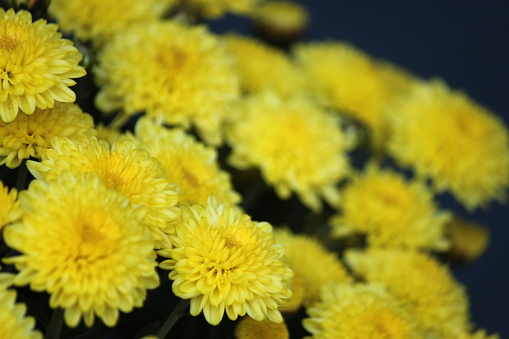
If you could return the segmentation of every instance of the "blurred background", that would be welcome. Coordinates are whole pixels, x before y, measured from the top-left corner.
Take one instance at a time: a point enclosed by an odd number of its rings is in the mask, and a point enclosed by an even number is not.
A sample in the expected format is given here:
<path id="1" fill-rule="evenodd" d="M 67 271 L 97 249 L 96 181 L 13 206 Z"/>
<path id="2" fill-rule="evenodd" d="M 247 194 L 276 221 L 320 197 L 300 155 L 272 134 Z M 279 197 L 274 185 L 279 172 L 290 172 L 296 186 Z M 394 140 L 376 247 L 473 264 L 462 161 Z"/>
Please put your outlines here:
<path id="1" fill-rule="evenodd" d="M 305 40 L 319 40 L 334 39 L 348 41 L 374 57 L 388 60 L 423 78 L 442 77 L 452 88 L 464 91 L 474 100 L 502 118 L 506 126 L 509 126 L 509 6 L 508 1 L 470 2 L 457 0 L 444 2 L 434 1 L 330 1 L 308 0 L 298 2 L 307 7 L 311 16 L 311 22 Z M 458 281 L 465 285 L 469 296 L 472 320 L 475 324 L 491 333 L 498 333 L 502 338 L 509 337 L 509 265 L 505 260 L 509 259 L 509 222 L 507 205 L 493 203 L 485 210 L 468 213 L 450 197 L 444 196 L 440 198 L 441 207 L 451 209 L 458 214 L 485 226 L 490 231 L 490 242 L 487 251 L 476 261 L 467 265 L 453 266 L 452 271 Z M 212 24 L 212 30 L 223 32 L 233 29 L 248 35 L 251 31 L 250 23 L 240 18 L 228 17 Z"/>

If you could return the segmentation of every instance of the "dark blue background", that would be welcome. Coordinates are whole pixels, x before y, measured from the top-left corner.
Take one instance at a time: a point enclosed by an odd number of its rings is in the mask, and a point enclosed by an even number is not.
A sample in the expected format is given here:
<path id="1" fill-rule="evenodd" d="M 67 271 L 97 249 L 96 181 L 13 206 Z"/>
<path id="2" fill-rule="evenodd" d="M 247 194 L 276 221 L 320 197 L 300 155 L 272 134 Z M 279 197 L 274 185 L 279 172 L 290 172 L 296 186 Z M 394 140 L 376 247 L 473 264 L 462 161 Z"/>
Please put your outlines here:
<path id="1" fill-rule="evenodd" d="M 391 61 L 423 78 L 438 76 L 444 79 L 453 88 L 463 90 L 473 99 L 501 117 L 508 127 L 509 120 L 509 3 L 505 1 L 394 1 L 332 1 L 308 0 L 299 2 L 305 5 L 311 13 L 312 19 L 306 38 L 310 40 L 322 40 L 330 38 L 348 41 L 373 56 Z M 470 302 L 472 322 L 485 329 L 490 333 L 498 332 L 502 338 L 509 335 L 509 276 L 507 260 L 509 256 L 509 227 L 507 206 L 495 203 L 487 210 L 469 214 L 451 199 L 445 198 L 442 202 L 442 206 L 483 224 L 491 231 L 491 240 L 487 252 L 477 261 L 467 266 L 452 268 L 457 280 L 466 286 Z M 248 33 L 250 27 L 245 21 L 230 18 L 228 22 L 217 23 L 216 30 L 223 31 L 236 25 L 235 29 Z"/>

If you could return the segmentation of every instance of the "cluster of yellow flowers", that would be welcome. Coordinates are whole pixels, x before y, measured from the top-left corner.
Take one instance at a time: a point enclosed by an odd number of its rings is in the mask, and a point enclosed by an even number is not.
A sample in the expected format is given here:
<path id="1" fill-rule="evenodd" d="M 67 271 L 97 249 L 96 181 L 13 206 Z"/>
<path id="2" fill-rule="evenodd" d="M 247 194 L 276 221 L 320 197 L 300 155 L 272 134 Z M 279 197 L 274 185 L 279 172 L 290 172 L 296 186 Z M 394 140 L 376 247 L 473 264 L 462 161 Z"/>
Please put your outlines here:
<path id="1" fill-rule="evenodd" d="M 37 338 L 58 335 L 58 321 L 65 321 L 66 327 L 93 327 L 98 318 L 108 327 L 118 326 L 120 315 L 144 306 L 149 290 L 162 289 L 160 274 L 166 270 L 172 287 L 164 292 L 182 300 L 165 308 L 203 316 L 211 326 L 223 322 L 224 315 L 236 322 L 235 338 L 288 338 L 293 330 L 284 321 L 304 307 L 307 314 L 300 327 L 314 338 L 494 338 L 471 324 L 465 290 L 433 253 L 447 251 L 454 245 L 447 231 L 454 213 L 441 209 L 434 195 L 447 190 L 470 211 L 504 197 L 509 185 L 509 149 L 507 129 L 495 115 L 440 80 L 424 80 L 386 62 L 379 61 L 346 42 L 334 41 L 295 44 L 286 52 L 249 37 L 233 34 L 217 35 L 196 20 L 217 18 L 228 12 L 246 15 L 263 23 L 282 15 L 280 30 L 300 32 L 308 21 L 304 8 L 288 1 L 230 0 L 159 0 L 118 2 L 111 0 L 53 0 L 47 10 L 55 25 L 43 19 L 33 21 L 30 11 L 0 8 L 0 167 L 17 175 L 17 183 L 0 180 L 0 260 L 0 338 Z M 265 198 L 288 200 L 294 195 L 298 198 L 288 203 L 312 216 L 303 230 L 292 224 L 291 211 L 268 210 L 267 221 L 252 221 L 253 206 Z M 48 306 L 54 310 L 50 322 L 25 316 L 27 306 L 16 302 L 16 289 L 23 287 L 49 295 Z M 364 168 L 355 167 L 350 157 L 363 146 L 371 157 Z M 399 166 L 412 171 L 414 177 L 406 177 L 396 168 L 383 168 L 382 157 L 392 157 Z M 165 337 L 180 315 L 173 311 L 156 336 Z M 90 88 L 69 89 L 86 74 Z M 81 94 L 94 109 L 86 114 L 79 106 Z M 92 57 L 84 67 L 81 52 Z M 70 34 L 66 40 L 59 31 Z"/>

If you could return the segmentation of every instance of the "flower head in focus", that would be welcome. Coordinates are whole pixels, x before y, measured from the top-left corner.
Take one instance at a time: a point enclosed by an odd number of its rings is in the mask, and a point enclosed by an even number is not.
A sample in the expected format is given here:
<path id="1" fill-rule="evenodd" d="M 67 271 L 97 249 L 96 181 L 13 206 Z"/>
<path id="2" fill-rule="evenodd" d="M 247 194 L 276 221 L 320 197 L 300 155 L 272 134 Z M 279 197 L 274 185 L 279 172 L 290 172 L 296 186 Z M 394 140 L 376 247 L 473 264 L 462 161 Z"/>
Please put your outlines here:
<path id="1" fill-rule="evenodd" d="M 328 284 L 322 289 L 321 301 L 313 305 L 306 310 L 310 317 L 303 320 L 303 327 L 313 335 L 306 338 L 327 339 L 345 338 L 360 339 L 408 339 L 427 338 L 424 334 L 419 332 L 418 322 L 406 308 L 380 285 L 374 284 Z"/>
<path id="2" fill-rule="evenodd" d="M 433 196 L 424 184 L 414 181 L 406 181 L 403 176 L 395 172 L 379 169 L 375 166 L 369 166 L 365 172 L 356 176 L 353 181 L 346 186 L 342 193 L 341 203 L 338 207 L 340 211 L 331 221 L 332 235 L 337 236 L 349 235 L 353 233 L 361 233 L 366 235 L 369 245 L 374 246 L 402 247 L 417 249 L 424 249 L 447 250 L 449 243 L 445 236 L 445 227 L 450 218 L 450 213 L 438 211 L 433 201 Z"/>
<path id="3" fill-rule="evenodd" d="M 266 94 L 247 99 L 242 113 L 232 124 L 228 134 L 232 152 L 229 161 L 234 167 L 241 168 L 258 167 L 267 183 L 273 185 L 279 198 L 288 199 L 292 192 L 296 192 L 302 202 L 315 211 L 321 210 L 321 197 L 331 204 L 338 203 L 339 195 L 336 185 L 349 173 L 349 164 L 345 153 L 348 147 L 347 139 L 342 132 L 337 119 L 311 102 L 301 98 L 294 98 L 285 101 L 273 95 Z"/>
<path id="4" fill-rule="evenodd" d="M 34 330 L 35 320 L 32 316 L 25 316 L 26 310 L 26 306 L 21 303 L 16 303 L 16 291 L 2 288 L 0 288 L 0 325 L 0 338 L 25 339 L 42 339 L 43 337 L 39 331 Z"/>
<path id="5" fill-rule="evenodd" d="M 52 308 L 64 308 L 64 320 L 69 327 L 76 327 L 82 317 L 88 327 L 93 325 L 95 316 L 100 317 L 107 326 L 115 326 L 119 311 L 130 312 L 133 308 L 142 306 L 147 290 L 157 287 L 159 283 L 152 240 L 147 231 L 140 226 L 145 211 L 137 206 L 131 206 L 128 198 L 106 186 L 102 180 L 93 173 L 85 174 L 64 171 L 59 177 L 49 183 L 41 180 L 35 180 L 19 197 L 24 215 L 22 221 L 5 227 L 4 234 L 7 245 L 19 252 L 19 255 L 4 260 L 9 263 L 14 263 L 19 272 L 14 279 L 14 285 L 29 285 L 33 291 L 47 291 L 50 295 L 49 303 Z"/>
<path id="6" fill-rule="evenodd" d="M 142 148 L 132 139 L 119 140 L 111 145 L 93 138 L 75 141 L 65 138 L 54 138 L 53 143 L 53 150 L 48 150 L 42 162 L 28 161 L 27 165 L 32 174 L 38 179 L 53 180 L 57 178 L 63 170 L 69 170 L 75 173 L 94 173 L 104 181 L 106 186 L 127 196 L 133 205 L 142 205 L 147 210 L 142 224 L 148 229 L 154 240 L 155 248 L 171 247 L 167 234 L 174 232 L 174 223 L 180 216 L 180 211 L 177 205 L 179 197 L 177 186 L 169 181 L 157 160 L 150 156 L 149 152 Z"/>
<path id="7" fill-rule="evenodd" d="M 52 148 L 52 138 L 57 136 L 70 138 L 74 139 L 87 138 L 95 134 L 93 118 L 81 110 L 78 105 L 69 103 L 55 103 L 54 108 L 44 109 L 36 109 L 33 114 L 27 115 L 22 113 L 18 114 L 14 120 L 7 123 L 0 121 L 0 165 L 5 164 L 10 168 L 15 168 L 19 166 L 23 160 L 32 157 L 39 158 L 43 157 L 46 151 Z"/>
<path id="8" fill-rule="evenodd" d="M 238 77 L 234 70 L 233 60 L 215 36 L 205 30 L 204 26 L 189 27 L 172 22 L 157 22 L 151 24 L 136 26 L 122 32 L 99 53 L 99 65 L 95 70 L 98 82 L 102 87 L 96 98 L 96 103 L 102 111 L 111 112 L 121 109 L 123 114 L 132 115 L 141 111 L 146 111 L 147 115 L 160 122 L 187 127 L 191 124 L 197 128 L 200 134 L 207 142 L 217 144 L 221 142 L 222 136 L 221 126 L 232 104 L 237 100 L 239 93 Z"/>
<path id="9" fill-rule="evenodd" d="M 18 191 L 14 188 L 10 189 L 4 185 L 4 184 L 1 180 L 0 183 L 0 231 L 5 226 L 13 222 L 18 220 L 21 216 L 22 212 L 19 206 L 19 201 L 17 201 Z"/>
<path id="10" fill-rule="evenodd" d="M 37 108 L 42 109 L 52 108 L 56 102 L 75 102 L 75 93 L 68 88 L 76 83 L 72 78 L 83 77 L 86 73 L 84 68 L 78 65 L 82 57 L 71 41 L 61 38 L 61 33 L 57 32 L 58 25 L 48 23 L 42 19 L 32 22 L 31 14 L 27 11 L 20 11 L 15 13 L 13 9 L 5 10 L 0 8 L 0 79 L 1 83 L 0 100 L 0 122 L 12 122 L 19 113 L 32 114 Z"/>
<path id="11" fill-rule="evenodd" d="M 509 185 L 509 138 L 507 129 L 500 120 L 486 109 L 473 102 L 463 93 L 449 89 L 443 82 L 436 80 L 415 85 L 409 96 L 399 102 L 392 110 L 393 133 L 389 142 L 390 153 L 404 166 L 411 167 L 421 176 L 431 178 L 435 188 L 440 191 L 448 190 L 469 209 L 484 205 L 493 199 L 503 200 Z"/>
<path id="12" fill-rule="evenodd" d="M 178 297 L 191 300 L 190 313 L 196 317 L 202 310 L 206 319 L 211 325 L 216 325 L 222 320 L 225 310 L 230 320 L 234 320 L 246 314 L 258 321 L 267 319 L 280 324 L 283 319 L 278 307 L 293 294 L 288 286 L 293 273 L 283 262 L 284 249 L 282 245 L 275 243 L 270 224 L 263 222 L 253 222 L 248 215 L 242 213 L 240 209 L 219 204 L 212 195 L 205 205 L 198 204 L 182 206 L 182 219 L 174 235 L 170 236 L 174 248 L 157 252 L 162 256 L 169 258 L 160 264 L 161 268 L 171 270 L 168 277 L 173 281 L 172 290 Z"/>
<path id="13" fill-rule="evenodd" d="M 149 151 L 160 163 L 170 181 L 178 185 L 181 189 L 180 202 L 184 204 L 191 202 L 203 204 L 207 202 L 208 197 L 213 193 L 221 203 L 231 205 L 237 204 L 240 200 L 240 195 L 233 190 L 228 172 L 221 170 L 218 163 L 216 150 L 197 141 L 180 129 L 169 129 L 158 125 L 146 118 L 140 118 L 136 125 L 136 136 L 141 140 L 141 145 Z"/>
<path id="14" fill-rule="evenodd" d="M 455 281 L 446 267 L 441 265 L 430 256 L 416 251 L 396 249 L 378 249 L 372 248 L 364 252 L 353 250 L 348 250 L 345 255 L 345 261 L 357 275 L 369 282 L 383 284 L 387 291 L 409 307 L 410 311 L 426 330 L 439 334 L 445 338 L 451 338 L 453 333 L 465 332 L 468 328 L 468 301 L 464 288 Z"/>
<path id="15" fill-rule="evenodd" d="M 65 32 L 75 34 L 77 38 L 86 41 L 92 41 L 96 46 L 100 46 L 113 38 L 114 34 L 136 24 L 144 24 L 155 21 L 159 18 L 163 16 L 170 2 L 167 0 L 145 0 L 141 1 L 133 0 L 125 0 L 121 2 L 114 0 L 52 0 L 48 9 L 49 13 L 57 20 L 61 29 Z"/>
<path id="16" fill-rule="evenodd" d="M 294 273 L 294 280 L 300 279 L 303 286 L 304 293 L 302 303 L 307 307 L 320 300 L 320 291 L 323 286 L 328 283 L 351 283 L 352 279 L 339 259 L 336 254 L 329 251 L 315 239 L 309 237 L 305 235 L 293 234 L 288 230 L 279 229 L 274 231 L 275 238 L 278 243 L 285 246 L 286 252 L 284 260 Z"/>

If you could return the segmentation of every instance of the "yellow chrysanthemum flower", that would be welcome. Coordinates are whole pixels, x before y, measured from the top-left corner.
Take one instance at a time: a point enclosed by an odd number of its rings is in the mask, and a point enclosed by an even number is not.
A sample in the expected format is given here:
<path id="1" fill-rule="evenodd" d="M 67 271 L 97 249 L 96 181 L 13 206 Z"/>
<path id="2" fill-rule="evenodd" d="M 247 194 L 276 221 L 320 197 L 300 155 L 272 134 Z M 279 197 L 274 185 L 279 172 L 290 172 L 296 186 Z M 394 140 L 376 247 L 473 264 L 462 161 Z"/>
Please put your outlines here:
<path id="1" fill-rule="evenodd" d="M 205 206 L 197 204 L 182 206 L 182 219 L 175 234 L 170 236 L 174 248 L 157 252 L 168 259 L 159 264 L 161 268 L 171 270 L 169 277 L 173 282 L 172 289 L 176 296 L 185 299 L 191 299 L 190 313 L 196 317 L 202 310 L 206 319 L 211 325 L 216 325 L 222 320 L 225 310 L 229 319 L 234 320 L 246 314 L 258 321 L 268 319 L 279 324 L 284 320 L 277 307 L 292 295 L 288 285 L 293 273 L 283 262 L 284 246 L 275 243 L 270 224 L 263 222 L 253 222 L 248 215 L 244 214 L 237 208 L 219 204 L 212 195 Z"/>
<path id="2" fill-rule="evenodd" d="M 302 32 L 307 26 L 309 22 L 309 12 L 300 4 L 293 1 L 267 1 L 258 7 L 254 13 L 253 16 L 256 21 L 257 25 L 269 29 L 274 30 L 278 33 L 292 33 L 297 34 Z"/>
<path id="3" fill-rule="evenodd" d="M 395 249 L 376 249 L 372 248 L 364 252 L 353 250 L 348 250 L 345 255 L 345 260 L 353 269 L 359 275 L 367 281 L 383 284 L 389 292 L 410 308 L 412 313 L 425 329 L 438 333 L 446 338 L 452 338 L 451 333 L 466 332 L 468 324 L 468 301 L 463 287 L 456 283 L 446 267 L 440 265 L 428 255 L 414 251 Z"/>
<path id="4" fill-rule="evenodd" d="M 393 133 L 389 143 L 390 152 L 402 165 L 412 167 L 421 177 L 430 177 L 433 181 L 434 187 L 439 191 L 450 190 L 458 200 L 470 209 L 483 205 L 493 199 L 503 199 L 509 184 L 509 139 L 507 130 L 501 121 L 487 110 L 472 101 L 463 93 L 451 90 L 442 81 L 432 81 L 415 86 L 410 95 L 393 108 Z"/>
<path id="5" fill-rule="evenodd" d="M 66 170 L 55 180 L 51 182 L 36 180 L 31 183 L 28 190 L 19 194 L 24 214 L 21 222 L 5 227 L 4 232 L 6 244 L 22 254 L 4 260 L 10 263 L 14 263 L 19 271 L 14 280 L 15 285 L 29 285 L 33 291 L 46 291 L 51 295 L 49 303 L 52 308 L 63 308 L 65 323 L 71 327 L 77 326 L 82 316 L 88 327 L 93 326 L 95 314 L 108 326 L 115 326 L 119 311 L 130 312 L 135 307 L 141 307 L 146 296 L 146 289 L 156 288 L 159 283 L 151 236 L 140 226 L 145 211 L 137 206 L 131 206 L 128 197 L 106 187 L 103 181 L 94 174 L 74 174 Z"/>
<path id="6" fill-rule="evenodd" d="M 52 148 L 52 138 L 56 136 L 77 139 L 84 138 L 92 136 L 95 132 L 93 128 L 94 124 L 92 117 L 81 110 L 76 104 L 64 103 L 55 103 L 55 107 L 48 109 L 37 109 L 32 115 L 27 115 L 22 113 L 18 114 L 14 120 L 7 123 L 0 121 L 0 165 L 5 164 L 10 168 L 15 168 L 19 166 L 23 160 L 30 157 L 41 158 L 48 149 Z"/>
<path id="7" fill-rule="evenodd" d="M 266 319 L 262 321 L 255 320 L 248 316 L 242 318 L 235 328 L 234 337 L 236 339 L 289 339 L 289 332 L 285 322 L 279 323 L 275 323 L 271 321 Z"/>
<path id="8" fill-rule="evenodd" d="M 318 301 L 320 297 L 320 290 L 326 283 L 350 283 L 352 279 L 347 272 L 337 255 L 329 251 L 321 244 L 317 240 L 304 235 L 292 234 L 289 230 L 275 230 L 274 235 L 277 242 L 285 246 L 286 252 L 284 260 L 294 272 L 294 280 L 300 279 L 304 289 L 303 304 L 307 307 Z"/>
<path id="9" fill-rule="evenodd" d="M 121 109 L 123 114 L 130 115 L 143 111 L 156 120 L 171 124 L 179 124 L 187 127 L 191 123 L 196 126 L 202 137 L 210 143 L 219 143 L 221 139 L 221 125 L 231 105 L 238 98 L 239 92 L 238 78 L 234 68 L 233 60 L 215 36 L 205 30 L 205 26 L 189 27 L 172 22 L 159 22 L 151 24 L 137 26 L 124 31 L 102 50 L 98 56 L 99 66 L 95 69 L 98 81 L 102 87 L 96 98 L 96 103 L 101 110 L 110 112 Z"/>
<path id="10" fill-rule="evenodd" d="M 217 160 L 217 154 L 216 150 L 197 141 L 190 135 L 179 129 L 169 129 L 155 124 L 150 119 L 142 118 L 136 124 L 136 135 L 141 141 L 142 146 L 148 150 L 158 160 L 165 171 L 169 181 L 178 185 L 181 189 L 180 201 L 185 204 L 191 202 L 204 204 L 210 195 L 214 194 L 221 203 L 233 205 L 240 201 L 240 195 L 232 189 L 229 173 L 220 169 Z"/>
<path id="11" fill-rule="evenodd" d="M 0 230 L 6 225 L 18 220 L 21 216 L 21 210 L 19 206 L 19 202 L 17 199 L 18 194 L 15 188 L 10 189 L 4 185 L 4 184 L 1 180 L 0 183 Z"/>
<path id="12" fill-rule="evenodd" d="M 21 110 L 26 114 L 32 114 L 37 108 L 44 109 L 53 107 L 55 102 L 75 102 L 75 93 L 67 87 L 74 85 L 75 81 L 70 78 L 83 77 L 86 73 L 84 68 L 78 65 L 82 57 L 70 40 L 61 39 L 61 34 L 57 31 L 58 25 L 48 23 L 42 19 L 32 22 L 31 14 L 25 10 L 15 13 L 13 9 L 6 11 L 0 8 L 0 79 L 1 83 L 0 100 L 0 122 L 12 122 Z"/>
<path id="13" fill-rule="evenodd" d="M 151 23 L 164 15 L 170 2 L 167 0 L 146 0 L 140 1 L 134 0 L 130 0 L 119 2 L 115 0 L 52 0 L 48 9 L 49 13 L 57 20 L 61 29 L 65 32 L 75 34 L 77 38 L 87 41 L 93 41 L 98 46 L 103 44 L 112 38 L 114 34 L 123 30 L 133 25 Z"/>
<path id="14" fill-rule="evenodd" d="M 433 201 L 433 197 L 425 185 L 416 181 L 406 181 L 404 176 L 392 171 L 379 169 L 375 166 L 368 166 L 366 171 L 356 176 L 353 181 L 346 186 L 342 193 L 342 198 L 339 207 L 340 213 L 331 219 L 332 235 L 340 237 L 354 233 L 361 233 L 366 235 L 368 244 L 372 246 L 403 247 L 415 249 L 423 249 L 446 250 L 450 244 L 444 235 L 446 223 L 450 220 L 450 213 L 438 211 Z"/>
<path id="15" fill-rule="evenodd" d="M 181 4 L 203 17 L 215 19 L 219 18 L 229 12 L 237 14 L 249 15 L 253 12 L 257 5 L 264 0 L 178 0 Z"/>
<path id="16" fill-rule="evenodd" d="M 38 179 L 53 180 L 57 178 L 63 170 L 69 170 L 75 173 L 95 173 L 105 182 L 106 186 L 123 194 L 128 197 L 133 205 L 143 205 L 147 210 L 142 224 L 148 229 L 154 240 L 154 248 L 172 247 L 167 235 L 175 231 L 174 223 L 180 216 L 180 211 L 177 205 L 179 198 L 177 186 L 169 181 L 157 160 L 137 144 L 134 140 L 126 139 L 115 142 L 111 146 L 94 138 L 75 141 L 65 138 L 57 138 L 52 140 L 53 150 L 48 150 L 42 162 L 28 161 L 27 166 L 32 174 Z"/>
<path id="17" fill-rule="evenodd" d="M 374 284 L 361 285 L 339 284 L 330 284 L 323 287 L 321 301 L 306 310 L 310 317 L 303 320 L 303 327 L 313 335 L 306 338 L 323 339 L 335 339 L 339 338 L 360 339 L 408 339 L 427 338 L 424 334 L 419 332 L 419 327 L 417 321 L 407 309 L 381 286 Z"/>
<path id="18" fill-rule="evenodd" d="M 29 316 L 25 316 L 26 311 L 26 307 L 24 304 L 20 303 L 15 304 L 16 300 L 16 293 L 14 290 L 0 289 L 0 325 L 0 338 L 19 339 L 42 339 L 43 337 L 39 331 L 34 330 L 35 323 L 35 319 Z"/>
<path id="19" fill-rule="evenodd" d="M 321 196 L 329 203 L 334 204 L 338 203 L 339 193 L 335 185 L 349 173 L 349 166 L 345 151 L 348 146 L 347 141 L 341 130 L 337 119 L 311 102 L 301 98 L 295 98 L 284 101 L 275 96 L 266 94 L 246 101 L 243 113 L 232 125 L 229 131 L 229 141 L 232 147 L 232 153 L 229 160 L 232 165 L 238 168 L 259 167 L 266 183 L 273 185 L 279 197 L 286 199 L 290 197 L 292 191 L 297 193 L 303 203 L 315 211 L 321 210 Z"/>
<path id="20" fill-rule="evenodd" d="M 382 74 L 379 65 L 369 56 L 349 44 L 341 42 L 324 42 L 320 43 L 299 44 L 294 50 L 298 64 L 304 70 L 309 82 L 313 84 L 314 93 L 322 103 L 354 117 L 366 125 L 372 133 L 372 144 L 377 149 L 382 148 L 389 132 L 385 109 L 394 99 L 397 94 L 385 82 L 386 73 Z"/>
<path id="21" fill-rule="evenodd" d="M 265 91 L 271 91 L 276 94 L 283 97 L 304 93 L 306 84 L 303 76 L 294 65 L 290 61 L 287 56 L 277 49 L 264 45 L 255 39 L 233 34 L 224 36 L 223 40 L 228 48 L 235 58 L 236 62 L 236 68 L 239 74 L 241 86 L 246 92 L 253 93 L 259 93 Z"/>

